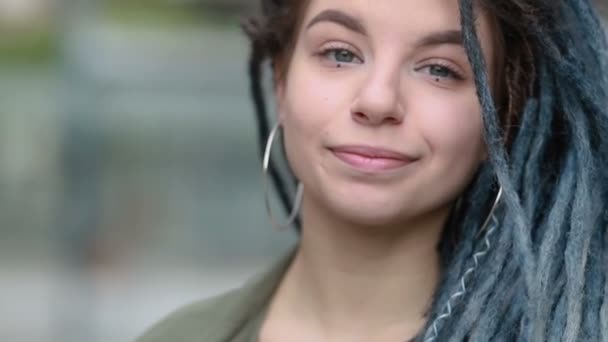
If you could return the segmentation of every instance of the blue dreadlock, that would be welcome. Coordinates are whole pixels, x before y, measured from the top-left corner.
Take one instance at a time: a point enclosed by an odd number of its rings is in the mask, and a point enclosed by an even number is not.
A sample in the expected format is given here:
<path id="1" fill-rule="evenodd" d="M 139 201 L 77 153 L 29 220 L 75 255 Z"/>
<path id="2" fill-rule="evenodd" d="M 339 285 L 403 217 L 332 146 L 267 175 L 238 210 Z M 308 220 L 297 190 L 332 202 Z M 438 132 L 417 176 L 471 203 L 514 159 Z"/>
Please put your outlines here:
<path id="1" fill-rule="evenodd" d="M 468 282 L 468 291 L 455 302 L 452 298 L 461 288 L 462 269 L 472 262 L 471 253 L 485 243 L 482 239 L 473 241 L 474 228 L 479 226 L 479 211 L 471 210 L 459 224 L 464 225 L 462 241 L 449 263 L 423 340 L 479 341 L 608 341 L 608 219 L 606 211 L 608 184 L 606 171 L 608 163 L 608 51 L 605 33 L 591 4 L 585 0 L 536 1 L 530 6 L 543 13 L 542 22 L 529 22 L 525 34 L 533 43 L 534 66 L 537 71 L 534 94 L 526 100 L 518 133 L 509 151 L 505 148 L 502 130 L 488 80 L 485 63 L 475 29 L 475 5 L 473 0 L 460 0 L 460 6 L 465 47 L 475 74 L 475 80 L 484 117 L 486 141 L 491 155 L 490 166 L 504 192 L 499 228 L 492 238 L 493 246 Z M 474 199 L 489 188 L 491 181 L 478 179 L 467 198 Z M 445 318 L 445 303 L 450 303 L 450 314 Z"/>
<path id="2" fill-rule="evenodd" d="M 608 209 L 608 95 L 608 43 L 597 12 L 589 0 L 459 0 L 465 48 L 474 71 L 478 97 L 481 104 L 490 159 L 481 168 L 449 219 L 439 247 L 444 267 L 443 278 L 434 298 L 427 325 L 416 341 L 608 341 Z M 252 94 L 256 105 L 261 147 L 269 130 L 260 82 L 262 61 L 267 57 L 277 59 L 288 49 L 294 28 L 297 0 L 263 0 L 263 20 L 251 20 L 244 26 L 253 43 L 250 67 Z M 486 67 L 475 27 L 476 12 L 484 10 L 495 16 L 507 44 L 505 74 L 508 103 L 493 98 Z M 271 174 L 285 208 L 292 207 L 284 186 L 293 177 L 274 170 Z M 491 225 L 479 234 L 499 187 L 503 193 L 500 206 L 493 214 Z"/>

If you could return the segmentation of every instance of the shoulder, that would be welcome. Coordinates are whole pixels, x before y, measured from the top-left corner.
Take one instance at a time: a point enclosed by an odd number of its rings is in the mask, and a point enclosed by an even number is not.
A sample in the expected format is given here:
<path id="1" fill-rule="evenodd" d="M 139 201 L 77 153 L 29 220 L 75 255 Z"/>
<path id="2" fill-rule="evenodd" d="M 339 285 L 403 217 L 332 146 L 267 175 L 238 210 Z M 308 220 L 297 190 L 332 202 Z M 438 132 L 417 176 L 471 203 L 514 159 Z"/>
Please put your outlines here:
<path id="1" fill-rule="evenodd" d="M 236 289 L 214 297 L 193 303 L 181 308 L 170 314 L 147 330 L 136 342 L 157 342 L 166 341 L 177 342 L 206 341 L 211 340 L 213 336 L 224 334 L 231 329 L 236 317 L 239 313 L 236 308 L 242 297 L 243 289 Z"/>
<path id="2" fill-rule="evenodd" d="M 241 287 L 212 298 L 193 303 L 177 310 L 150 328 L 136 342 L 163 342 L 167 341 L 176 342 L 219 342 L 228 341 L 266 307 L 295 254 L 294 249 L 284 257 L 278 263 L 268 270 L 253 277 Z"/>

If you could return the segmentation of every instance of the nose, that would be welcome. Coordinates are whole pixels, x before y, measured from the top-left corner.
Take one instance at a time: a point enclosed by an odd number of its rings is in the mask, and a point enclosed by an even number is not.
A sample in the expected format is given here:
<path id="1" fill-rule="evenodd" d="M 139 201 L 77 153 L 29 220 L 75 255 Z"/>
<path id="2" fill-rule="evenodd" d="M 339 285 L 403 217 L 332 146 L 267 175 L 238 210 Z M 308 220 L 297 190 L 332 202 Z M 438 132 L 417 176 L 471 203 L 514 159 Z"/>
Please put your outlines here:
<path id="1" fill-rule="evenodd" d="M 351 116 L 353 120 L 361 124 L 371 126 L 375 126 L 387 124 L 400 124 L 403 120 L 403 109 L 400 103 L 399 88 L 399 71 L 385 69 L 372 72 L 364 82 L 359 91 L 351 109 Z"/>

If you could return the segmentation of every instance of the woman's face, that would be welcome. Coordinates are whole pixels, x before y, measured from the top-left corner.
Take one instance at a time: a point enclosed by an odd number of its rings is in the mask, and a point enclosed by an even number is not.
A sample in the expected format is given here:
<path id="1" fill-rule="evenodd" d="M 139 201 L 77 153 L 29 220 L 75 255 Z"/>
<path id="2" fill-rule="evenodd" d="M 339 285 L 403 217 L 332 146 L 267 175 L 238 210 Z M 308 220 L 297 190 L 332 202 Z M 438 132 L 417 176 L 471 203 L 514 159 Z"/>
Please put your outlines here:
<path id="1" fill-rule="evenodd" d="M 458 0 L 312 0 L 306 9 L 285 78 L 279 81 L 277 91 L 279 119 L 283 123 L 286 152 L 293 171 L 305 187 L 305 197 L 346 221 L 364 225 L 393 225 L 448 208 L 469 182 L 485 156 L 485 147 L 482 136 L 482 119 L 471 68 L 461 41 Z M 480 15 L 477 25 L 486 60 L 494 61 L 490 20 Z"/>

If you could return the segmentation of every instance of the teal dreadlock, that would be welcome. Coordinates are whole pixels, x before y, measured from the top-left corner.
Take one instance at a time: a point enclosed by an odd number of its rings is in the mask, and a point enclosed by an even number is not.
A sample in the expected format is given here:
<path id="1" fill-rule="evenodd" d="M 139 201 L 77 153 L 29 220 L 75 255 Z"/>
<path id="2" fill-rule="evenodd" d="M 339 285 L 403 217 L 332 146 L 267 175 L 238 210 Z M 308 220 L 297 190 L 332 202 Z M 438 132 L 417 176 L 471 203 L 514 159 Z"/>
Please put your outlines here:
<path id="1" fill-rule="evenodd" d="M 475 74 L 475 80 L 482 109 L 490 160 L 482 166 L 462 198 L 462 204 L 452 213 L 439 246 L 444 266 L 443 278 L 435 296 L 426 327 L 416 341 L 608 341 L 608 139 L 608 43 L 597 13 L 589 0 L 459 0 L 465 47 Z M 262 147 L 269 130 L 260 82 L 262 62 L 268 57 L 275 60 L 288 49 L 298 14 L 294 8 L 305 0 L 263 0 L 263 18 L 248 22 L 245 28 L 253 43 L 250 73 Z M 497 18 L 506 48 L 505 77 L 510 101 L 494 100 L 475 27 L 475 15 L 480 9 Z M 273 171 L 272 176 L 285 208 L 292 207 L 284 186 L 293 177 Z M 486 230 L 480 233 L 499 187 L 504 194 Z"/>
<path id="2" fill-rule="evenodd" d="M 518 26 L 532 43 L 534 68 L 537 72 L 532 94 L 526 100 L 516 136 L 508 151 L 503 142 L 503 133 L 492 96 L 485 64 L 475 29 L 475 5 L 473 0 L 460 0 L 462 24 L 465 45 L 474 73 L 485 124 L 486 141 L 491 155 L 490 165 L 486 165 L 466 196 L 469 205 L 461 220 L 449 224 L 459 225 L 462 233 L 460 244 L 448 260 L 443 282 L 437 294 L 430 320 L 423 340 L 480 341 L 608 341 L 608 216 L 606 210 L 608 187 L 608 52 L 605 33 L 591 4 L 584 0 L 511 1 L 511 5 L 536 11 L 534 20 Z M 474 239 L 484 212 L 474 207 L 484 207 L 493 184 L 491 173 L 504 191 L 502 209 L 497 216 L 498 226 L 488 239 Z M 486 252 L 473 273 L 464 278 L 462 271 L 476 261 L 470 255 L 480 249 Z M 466 290 L 463 294 L 461 280 L 466 280 Z M 483 4 L 491 9 L 492 4 Z"/>

